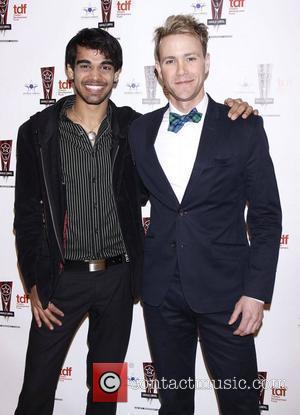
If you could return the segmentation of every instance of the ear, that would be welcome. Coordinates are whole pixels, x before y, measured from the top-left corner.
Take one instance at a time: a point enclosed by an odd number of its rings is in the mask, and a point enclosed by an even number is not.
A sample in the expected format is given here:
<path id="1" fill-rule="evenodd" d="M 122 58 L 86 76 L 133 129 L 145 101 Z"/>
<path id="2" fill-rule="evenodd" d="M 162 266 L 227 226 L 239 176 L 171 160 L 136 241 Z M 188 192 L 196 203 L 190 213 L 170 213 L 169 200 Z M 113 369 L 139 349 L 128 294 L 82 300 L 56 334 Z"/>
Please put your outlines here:
<path id="1" fill-rule="evenodd" d="M 114 83 L 117 83 L 119 81 L 119 77 L 121 72 L 121 69 L 120 69 L 114 73 Z"/>
<path id="2" fill-rule="evenodd" d="M 208 74 L 210 66 L 210 55 L 208 52 L 205 57 L 205 74 Z"/>
<path id="3" fill-rule="evenodd" d="M 162 81 L 162 76 L 161 67 L 159 61 L 155 61 L 155 69 L 157 73 L 159 80 Z"/>
<path id="4" fill-rule="evenodd" d="M 72 80 L 73 82 L 74 78 L 74 72 L 70 65 L 68 64 L 67 63 L 66 72 L 66 73 L 68 80 Z"/>

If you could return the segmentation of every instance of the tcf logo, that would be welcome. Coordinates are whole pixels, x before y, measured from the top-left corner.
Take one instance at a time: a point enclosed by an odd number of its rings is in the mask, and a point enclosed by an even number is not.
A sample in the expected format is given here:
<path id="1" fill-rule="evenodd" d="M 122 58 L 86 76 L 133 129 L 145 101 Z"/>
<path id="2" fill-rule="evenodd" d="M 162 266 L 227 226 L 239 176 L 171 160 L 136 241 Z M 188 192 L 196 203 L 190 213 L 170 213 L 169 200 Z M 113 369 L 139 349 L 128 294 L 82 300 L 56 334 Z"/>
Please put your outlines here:
<path id="1" fill-rule="evenodd" d="M 287 388 L 286 387 L 274 388 L 273 386 L 272 391 L 272 396 L 281 397 L 285 397 L 286 395 Z"/>
<path id="2" fill-rule="evenodd" d="M 131 10 L 131 1 L 129 0 L 127 0 L 123 2 L 119 1 L 117 3 L 117 7 L 118 13 L 121 12 L 127 12 Z"/>
<path id="3" fill-rule="evenodd" d="M 22 18 L 26 18 L 27 16 L 27 4 L 23 3 L 19 5 L 14 4 L 13 6 L 13 10 L 14 16 L 13 15 L 14 20 L 18 20 Z"/>
<path id="4" fill-rule="evenodd" d="M 280 244 L 280 248 L 283 249 L 288 249 L 289 239 L 289 234 L 283 234 L 282 236 L 281 234 Z"/>
<path id="5" fill-rule="evenodd" d="M 245 0 L 230 0 L 230 8 L 240 8 L 244 7 Z"/>
<path id="6" fill-rule="evenodd" d="M 29 295 L 27 294 L 21 295 L 17 294 L 16 299 L 17 299 L 17 303 L 20 304 L 28 304 L 29 302 Z"/>
<path id="7" fill-rule="evenodd" d="M 72 85 L 72 81 L 70 80 L 64 80 L 66 81 L 59 80 L 58 85 L 59 89 L 58 90 L 58 95 L 68 95 L 73 92 Z"/>
<path id="8" fill-rule="evenodd" d="M 17 309 L 28 308 L 30 305 L 30 300 L 29 295 L 24 293 L 25 294 L 17 294 L 16 297 L 16 307 Z"/>
<path id="9" fill-rule="evenodd" d="M 72 369 L 73 371 L 72 367 L 66 367 L 61 369 L 60 376 L 59 380 L 63 382 L 64 381 L 68 380 L 72 380 Z"/>
<path id="10" fill-rule="evenodd" d="M 278 388 L 272 387 L 272 394 L 271 398 L 272 402 L 285 401 L 287 401 L 287 396 L 286 398 L 287 392 L 287 388 L 284 386 L 282 386 Z"/>

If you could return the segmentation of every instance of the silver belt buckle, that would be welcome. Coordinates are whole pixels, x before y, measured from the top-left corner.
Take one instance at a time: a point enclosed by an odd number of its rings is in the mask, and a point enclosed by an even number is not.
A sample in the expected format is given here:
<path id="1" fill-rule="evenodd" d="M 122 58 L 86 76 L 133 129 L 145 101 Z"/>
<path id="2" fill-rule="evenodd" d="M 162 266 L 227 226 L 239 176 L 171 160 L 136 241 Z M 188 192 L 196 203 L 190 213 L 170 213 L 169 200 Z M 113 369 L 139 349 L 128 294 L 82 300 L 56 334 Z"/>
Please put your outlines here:
<path id="1" fill-rule="evenodd" d="M 88 261 L 89 268 L 89 272 L 93 272 L 97 271 L 106 270 L 106 261 L 105 259 L 102 259 L 98 260 L 92 260 Z"/>

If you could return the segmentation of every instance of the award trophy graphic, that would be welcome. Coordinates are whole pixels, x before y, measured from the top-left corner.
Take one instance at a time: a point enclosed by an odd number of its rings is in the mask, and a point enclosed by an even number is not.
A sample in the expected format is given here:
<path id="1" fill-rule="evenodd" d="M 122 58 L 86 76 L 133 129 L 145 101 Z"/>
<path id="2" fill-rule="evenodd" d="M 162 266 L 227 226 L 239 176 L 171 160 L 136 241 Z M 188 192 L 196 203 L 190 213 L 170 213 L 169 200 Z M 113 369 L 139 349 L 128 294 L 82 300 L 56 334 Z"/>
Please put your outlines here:
<path id="1" fill-rule="evenodd" d="M 5 281 L 4 282 L 0 282 L 0 288 L 2 307 L 2 312 L 0 309 L 0 316 L 9 317 L 14 317 L 14 312 L 10 311 L 10 307 L 12 290 L 12 283 L 10 280 L 9 282 Z"/>
<path id="2" fill-rule="evenodd" d="M 7 24 L 7 16 L 9 0 L 0 0 L 0 31 L 11 30 L 11 24 Z"/>
<path id="3" fill-rule="evenodd" d="M 43 86 L 44 95 L 44 99 L 40 99 L 40 104 L 50 105 L 55 103 L 57 99 L 52 99 L 54 76 L 55 67 L 45 67 L 41 68 L 41 74 Z"/>
<path id="4" fill-rule="evenodd" d="M 0 141 L 0 145 L 1 165 L 0 176 L 8 177 L 9 176 L 13 176 L 13 171 L 10 171 L 10 163 L 12 147 L 12 140 L 2 140 Z"/>
<path id="5" fill-rule="evenodd" d="M 154 399 L 158 399 L 158 393 L 155 393 L 156 375 L 154 365 L 151 363 L 143 363 L 144 375 L 145 384 L 146 388 L 146 392 L 141 392 L 141 397 L 151 399 L 156 398 Z"/>
<path id="6" fill-rule="evenodd" d="M 102 20 L 103 21 L 98 23 L 98 28 L 100 28 L 105 29 L 114 27 L 114 22 L 110 21 L 112 2 L 112 0 L 101 0 Z"/>
<path id="7" fill-rule="evenodd" d="M 145 66 L 144 69 L 146 84 L 147 98 L 143 98 L 142 101 L 143 104 L 148 104 L 153 105 L 158 104 L 160 103 L 160 99 L 156 98 L 156 94 L 157 80 L 155 73 L 155 66 L 153 65 L 151 66 Z"/>
<path id="8" fill-rule="evenodd" d="M 226 19 L 222 18 L 221 19 L 222 14 L 223 0 L 211 0 L 212 19 L 208 19 L 207 22 L 208 25 L 218 26 L 221 25 L 225 25 L 226 23 Z"/>
<path id="9" fill-rule="evenodd" d="M 258 67 L 258 79 L 259 91 L 260 97 L 255 99 L 255 103 L 258 104 L 264 105 L 268 104 L 272 104 L 274 103 L 274 99 L 269 97 L 272 73 L 272 64 L 259 64 Z"/>
<path id="10" fill-rule="evenodd" d="M 261 411 L 264 410 L 269 410 L 269 406 L 265 404 L 264 403 L 264 399 L 266 384 L 267 372 L 258 372 L 258 380 L 260 388 L 259 389 L 259 408 Z"/>

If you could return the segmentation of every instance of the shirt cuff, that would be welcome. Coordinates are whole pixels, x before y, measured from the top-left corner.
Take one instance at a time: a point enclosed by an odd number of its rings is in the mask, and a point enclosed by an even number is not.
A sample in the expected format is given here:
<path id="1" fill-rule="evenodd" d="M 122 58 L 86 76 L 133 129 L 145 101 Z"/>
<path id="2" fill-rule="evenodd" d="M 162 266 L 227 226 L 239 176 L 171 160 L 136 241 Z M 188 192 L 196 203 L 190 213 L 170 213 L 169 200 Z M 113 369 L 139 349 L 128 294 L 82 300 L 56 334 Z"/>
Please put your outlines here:
<path id="1" fill-rule="evenodd" d="M 265 302 L 259 299 L 257 299 L 252 297 L 246 296 L 249 298 L 254 299 L 254 300 L 263 304 L 265 304 Z"/>

